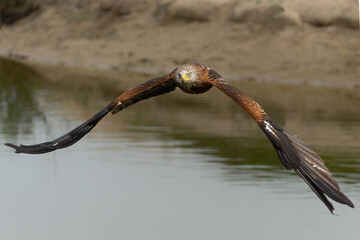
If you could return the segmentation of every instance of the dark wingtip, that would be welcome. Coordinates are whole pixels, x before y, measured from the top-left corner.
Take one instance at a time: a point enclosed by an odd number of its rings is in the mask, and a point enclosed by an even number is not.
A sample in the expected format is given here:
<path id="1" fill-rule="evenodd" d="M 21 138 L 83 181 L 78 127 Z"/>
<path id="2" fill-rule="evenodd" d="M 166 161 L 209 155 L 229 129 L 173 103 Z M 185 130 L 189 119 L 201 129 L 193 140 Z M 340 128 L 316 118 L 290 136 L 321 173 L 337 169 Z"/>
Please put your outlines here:
<path id="1" fill-rule="evenodd" d="M 346 199 L 349 201 L 346 202 L 346 206 L 347 205 L 352 208 L 354 208 L 355 207 L 351 200 L 350 199 Z"/>
<path id="2" fill-rule="evenodd" d="M 15 153 L 20 154 L 18 153 L 34 154 L 38 154 L 50 152 L 55 150 L 58 149 L 53 146 L 52 142 L 45 142 L 47 143 L 43 143 L 32 145 L 25 145 L 19 144 L 21 145 L 16 145 L 11 143 L 7 143 L 3 144 L 5 145 L 14 149 L 15 149 Z"/>
<path id="3" fill-rule="evenodd" d="M 287 132 L 270 120 L 268 120 L 263 122 L 260 126 L 273 145 L 283 165 L 288 169 L 293 169 L 308 185 L 313 191 L 327 207 L 333 215 L 334 208 L 327 198 L 327 196 L 337 202 L 348 206 L 354 209 L 354 205 L 346 195 L 340 191 L 340 187 L 333 177 L 330 171 L 326 167 L 321 157 L 302 141 L 293 135 Z"/>
<path id="4" fill-rule="evenodd" d="M 14 149 L 15 149 L 15 153 L 21 153 L 20 149 L 21 147 L 22 146 L 15 145 L 11 143 L 4 143 L 4 145 L 5 145 Z"/>
<path id="5" fill-rule="evenodd" d="M 16 145 L 9 143 L 5 143 L 5 145 L 12 148 L 16 150 L 15 153 L 39 154 L 50 152 L 59 149 L 68 147 L 72 145 L 78 141 L 94 128 L 101 119 L 111 111 L 114 107 L 116 103 L 111 103 L 96 114 L 91 118 L 86 121 L 76 128 L 60 137 L 51 141 L 30 145 Z"/>

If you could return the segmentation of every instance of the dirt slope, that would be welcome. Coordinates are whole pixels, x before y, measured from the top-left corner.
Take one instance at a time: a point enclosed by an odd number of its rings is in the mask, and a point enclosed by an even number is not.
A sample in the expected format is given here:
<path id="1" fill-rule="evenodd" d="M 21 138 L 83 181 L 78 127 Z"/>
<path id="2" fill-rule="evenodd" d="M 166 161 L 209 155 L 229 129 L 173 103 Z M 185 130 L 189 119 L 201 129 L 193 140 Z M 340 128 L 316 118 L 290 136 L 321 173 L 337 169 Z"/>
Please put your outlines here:
<path id="1" fill-rule="evenodd" d="M 0 31 L 0 55 L 20 59 L 45 63 L 109 69 L 117 69 L 149 73 L 167 72 L 183 62 L 199 62 L 209 66 L 231 79 L 259 80 L 347 87 L 359 87 L 360 59 L 360 32 L 358 28 L 358 8 L 356 0 L 334 0 L 330 2 L 326 0 L 311 1 L 293 0 L 252 1 L 248 0 L 140 0 L 104 1 L 88 0 L 64 1 L 48 0 L 34 0 L 38 7 L 31 15 L 11 25 L 3 25 Z"/>

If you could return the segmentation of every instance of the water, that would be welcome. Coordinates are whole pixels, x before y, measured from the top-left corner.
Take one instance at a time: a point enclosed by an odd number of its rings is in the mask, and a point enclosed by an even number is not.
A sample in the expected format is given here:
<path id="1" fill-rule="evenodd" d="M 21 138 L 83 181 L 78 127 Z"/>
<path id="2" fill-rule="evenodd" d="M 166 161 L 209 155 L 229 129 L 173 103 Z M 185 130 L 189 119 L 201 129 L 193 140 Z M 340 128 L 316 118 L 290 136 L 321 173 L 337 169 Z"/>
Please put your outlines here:
<path id="1" fill-rule="evenodd" d="M 242 109 L 214 89 L 204 95 L 194 96 L 174 93 L 139 103 L 116 115 L 105 118 L 90 134 L 70 148 L 43 155 L 14 154 L 10 148 L 0 146 L 0 239 L 220 239 L 292 239 L 360 239 L 360 231 L 358 227 L 360 220 L 359 208 L 353 209 L 334 203 L 337 216 L 332 216 L 326 208 L 301 179 L 283 168 L 269 142 L 255 124 Z M 324 159 L 345 192 L 357 207 L 360 199 L 360 128 L 359 96 L 351 92 L 339 90 L 263 85 L 252 83 L 235 83 L 245 91 L 256 98 L 280 125 L 299 136 L 316 150 Z M 73 128 L 91 116 L 121 92 L 110 88 L 74 87 L 73 83 L 51 83 L 28 68 L 11 62 L 2 62 L 0 66 L 0 142 L 8 142 L 28 144 L 53 139 Z"/>

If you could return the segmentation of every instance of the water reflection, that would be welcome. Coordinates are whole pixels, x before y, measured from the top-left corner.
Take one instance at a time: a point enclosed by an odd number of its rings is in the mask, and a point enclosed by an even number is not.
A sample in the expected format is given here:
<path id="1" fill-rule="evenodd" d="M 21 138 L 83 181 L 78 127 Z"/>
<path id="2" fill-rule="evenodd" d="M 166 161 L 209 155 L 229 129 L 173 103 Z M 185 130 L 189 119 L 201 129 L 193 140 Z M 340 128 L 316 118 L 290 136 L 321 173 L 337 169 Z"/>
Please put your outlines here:
<path id="1" fill-rule="evenodd" d="M 232 166 L 241 165 L 275 166 L 275 169 L 283 169 L 272 147 L 257 126 L 240 108 L 216 90 L 212 90 L 211 93 L 194 97 L 180 93 L 173 95 L 166 95 L 135 106 L 123 113 L 120 120 L 125 122 L 118 124 L 119 119 L 110 119 L 110 123 L 103 127 L 102 132 L 114 131 L 133 133 L 135 138 L 139 138 L 140 133 L 157 132 L 160 139 L 176 140 L 191 143 L 177 146 L 186 149 L 201 149 L 201 154 L 215 156 L 216 160 L 210 161 Z M 267 87 L 242 83 L 242 88 L 251 95 L 258 97 L 259 101 L 275 120 L 286 128 L 299 133 L 304 140 L 312 145 L 326 161 L 328 166 L 335 172 L 344 173 L 359 173 L 358 165 L 360 140 L 358 136 L 360 117 L 360 112 L 357 107 L 360 102 L 360 96 L 338 90 L 306 89 L 293 88 L 285 86 L 271 86 Z M 119 81 L 117 92 L 111 87 L 107 93 L 105 87 L 101 89 L 78 88 L 73 89 L 71 85 L 62 83 L 55 84 L 42 81 L 40 76 L 30 68 L 11 61 L 1 61 L 0 68 L 1 81 L 0 85 L 2 133 L 6 136 L 14 138 L 20 133 L 33 136 L 36 132 L 32 131 L 35 119 L 42 119 L 44 126 L 49 125 L 47 121 L 46 112 L 55 107 L 57 112 L 69 114 L 61 117 L 69 120 L 74 118 L 80 122 L 86 119 L 119 93 L 125 90 Z M 319 134 L 314 135 L 318 130 Z"/>
<path id="2" fill-rule="evenodd" d="M 9 61 L 2 61 L 0 60 L 0 108 L 1 132 L 6 135 L 11 136 L 16 136 L 19 132 L 19 131 L 30 134 L 31 132 L 31 124 L 34 118 L 41 116 L 41 110 L 40 110 L 34 95 L 34 88 L 40 88 L 39 77 L 33 70 L 15 62 Z M 14 127 L 7 127 L 10 123 Z"/>
<path id="3" fill-rule="evenodd" d="M 194 97 L 180 93 L 173 95 L 166 95 L 135 106 L 119 114 L 122 122 L 118 123 L 119 119 L 110 119 L 111 122 L 102 128 L 103 131 L 133 132 L 135 138 L 139 138 L 140 133 L 157 132 L 159 139 L 178 140 L 191 143 L 178 146 L 187 149 L 201 149 L 201 154 L 215 156 L 216 160 L 210 161 L 229 165 L 232 170 L 235 165 L 265 166 L 269 165 L 279 169 L 283 169 L 272 147 L 257 126 L 239 107 L 216 90 L 211 90 L 211 93 Z M 258 97 L 258 100 L 276 121 L 292 132 L 298 132 L 303 139 L 315 148 L 325 160 L 332 171 L 342 173 L 359 173 L 358 165 L 360 140 L 358 136 L 360 117 L 360 112 L 357 107 L 360 102 L 360 95 L 353 94 L 339 90 L 305 89 L 293 88 L 285 86 L 270 86 L 266 87 L 242 82 L 242 88 L 251 95 Z M 1 81 L 0 86 L 2 131 L 4 135 L 14 138 L 20 133 L 33 136 L 36 132 L 32 131 L 35 119 L 42 119 L 44 126 L 49 125 L 47 121 L 46 112 L 55 107 L 55 112 L 62 113 L 67 111 L 67 115 L 61 117 L 70 120 L 74 118 L 80 122 L 86 119 L 121 92 L 125 91 L 120 82 L 117 87 L 118 91 L 111 88 L 107 92 L 105 87 L 101 89 L 81 88 L 74 89 L 71 85 L 62 83 L 50 84 L 40 80 L 40 76 L 30 68 L 11 61 L 1 61 L 0 68 Z"/>
<path id="4" fill-rule="evenodd" d="M 270 235 L 277 239 L 287 239 L 290 234 L 295 239 L 312 238 L 321 232 L 321 238 L 336 239 L 335 229 L 340 228 L 351 237 L 357 236 L 358 211 L 335 205 L 347 220 L 343 223 L 333 219 L 322 204 L 300 179 L 285 171 L 270 144 L 254 122 L 235 104 L 215 89 L 206 94 L 197 96 L 185 95 L 180 92 L 155 98 L 135 105 L 117 115 L 108 117 L 90 134 L 80 142 L 68 149 L 38 156 L 16 155 L 4 146 L 0 154 L 0 201 L 4 208 L 0 210 L 2 231 L 8 239 L 69 239 L 114 239 L 118 237 L 140 239 L 157 239 L 166 237 L 172 239 L 211 239 L 266 238 Z M 360 123 L 359 96 L 355 93 L 333 90 L 241 83 L 243 90 L 256 98 L 270 114 L 274 120 L 290 131 L 296 133 L 318 151 L 341 184 L 342 189 L 358 206 L 360 185 L 359 170 L 360 140 L 358 136 Z M 115 88 L 79 86 L 73 84 L 42 81 L 40 76 L 27 67 L 11 62 L 0 62 L 0 113 L 1 127 L 0 140 L 27 144 L 52 139 L 71 129 L 91 116 L 128 87 L 119 81 Z M 257 231 L 259 224 L 266 226 L 262 232 Z M 284 223 L 283 219 L 292 220 L 291 224 Z M 46 227 L 42 235 L 37 232 Z M 315 220 L 309 222 L 309 216 Z"/>

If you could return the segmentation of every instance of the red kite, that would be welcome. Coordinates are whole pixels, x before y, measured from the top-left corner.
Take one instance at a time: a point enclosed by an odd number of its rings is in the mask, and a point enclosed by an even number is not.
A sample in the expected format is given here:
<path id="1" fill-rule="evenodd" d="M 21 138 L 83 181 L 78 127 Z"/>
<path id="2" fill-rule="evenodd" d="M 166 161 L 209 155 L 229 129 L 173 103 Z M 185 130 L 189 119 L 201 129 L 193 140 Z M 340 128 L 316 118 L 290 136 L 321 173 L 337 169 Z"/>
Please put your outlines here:
<path id="1" fill-rule="evenodd" d="M 15 145 L 7 142 L 6 145 L 15 149 L 17 153 L 37 154 L 49 152 L 70 146 L 78 141 L 95 127 L 98 122 L 110 112 L 114 114 L 140 101 L 156 96 L 174 91 L 178 87 L 184 92 L 194 94 L 204 93 L 214 86 L 228 96 L 245 110 L 256 122 L 268 138 L 274 147 L 281 162 L 288 170 L 293 169 L 310 187 L 333 214 L 334 208 L 325 195 L 342 204 L 345 204 L 353 208 L 353 204 L 340 190 L 339 186 L 325 165 L 321 157 L 302 141 L 276 124 L 266 113 L 259 104 L 242 92 L 236 87 L 224 81 L 221 75 L 215 71 L 201 64 L 194 63 L 192 64 L 186 64 L 178 67 L 168 74 L 149 80 L 142 84 L 125 92 L 88 120 L 73 130 L 54 140 L 38 144 L 30 145 Z"/>

